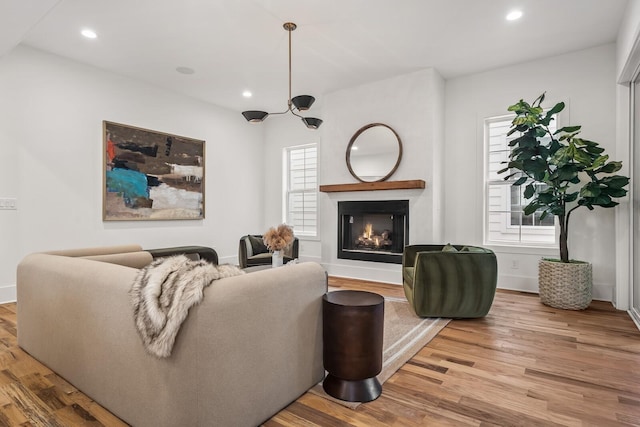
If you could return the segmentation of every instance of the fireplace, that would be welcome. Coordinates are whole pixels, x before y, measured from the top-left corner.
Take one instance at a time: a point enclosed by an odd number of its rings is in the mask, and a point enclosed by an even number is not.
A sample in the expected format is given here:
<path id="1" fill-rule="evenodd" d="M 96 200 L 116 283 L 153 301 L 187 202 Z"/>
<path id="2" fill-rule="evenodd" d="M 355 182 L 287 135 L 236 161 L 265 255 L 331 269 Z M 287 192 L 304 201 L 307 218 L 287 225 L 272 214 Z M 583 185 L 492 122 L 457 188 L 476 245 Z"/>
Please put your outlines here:
<path id="1" fill-rule="evenodd" d="M 358 260 L 401 264 L 404 246 L 408 244 L 409 226 L 409 200 L 390 200 L 388 201 L 352 201 L 338 202 L 338 258 Z"/>

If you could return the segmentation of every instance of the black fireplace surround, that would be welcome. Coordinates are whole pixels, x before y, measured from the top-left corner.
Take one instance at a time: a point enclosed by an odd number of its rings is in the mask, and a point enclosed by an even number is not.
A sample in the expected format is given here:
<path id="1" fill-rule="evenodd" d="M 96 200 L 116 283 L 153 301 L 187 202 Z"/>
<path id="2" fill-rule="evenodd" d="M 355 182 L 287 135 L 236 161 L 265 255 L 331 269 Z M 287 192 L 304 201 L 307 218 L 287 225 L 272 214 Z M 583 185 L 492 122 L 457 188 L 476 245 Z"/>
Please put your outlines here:
<path id="1" fill-rule="evenodd" d="M 386 200 L 384 201 L 348 201 L 338 202 L 338 259 L 346 259 L 401 264 L 403 249 L 408 242 L 409 230 L 409 200 Z"/>

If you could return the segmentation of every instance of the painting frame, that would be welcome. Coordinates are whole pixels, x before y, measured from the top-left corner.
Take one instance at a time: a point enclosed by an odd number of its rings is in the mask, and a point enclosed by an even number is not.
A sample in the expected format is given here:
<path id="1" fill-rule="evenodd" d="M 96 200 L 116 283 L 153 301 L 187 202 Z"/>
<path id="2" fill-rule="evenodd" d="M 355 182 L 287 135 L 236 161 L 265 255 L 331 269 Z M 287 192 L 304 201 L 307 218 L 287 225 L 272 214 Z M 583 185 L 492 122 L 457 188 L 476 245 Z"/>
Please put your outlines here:
<path id="1" fill-rule="evenodd" d="M 206 142 L 202 140 L 110 121 L 102 120 L 103 145 L 102 216 L 103 221 L 200 220 L 205 219 L 205 172 Z"/>

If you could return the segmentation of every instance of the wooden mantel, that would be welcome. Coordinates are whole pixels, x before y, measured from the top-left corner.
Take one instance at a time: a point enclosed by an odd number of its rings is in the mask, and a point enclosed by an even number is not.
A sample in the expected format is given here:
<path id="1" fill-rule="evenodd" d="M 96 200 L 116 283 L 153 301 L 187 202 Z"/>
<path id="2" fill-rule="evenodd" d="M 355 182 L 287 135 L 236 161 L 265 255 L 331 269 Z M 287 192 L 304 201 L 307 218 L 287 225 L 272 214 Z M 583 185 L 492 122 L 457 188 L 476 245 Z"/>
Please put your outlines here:
<path id="1" fill-rule="evenodd" d="M 363 182 L 347 184 L 321 185 L 319 187 L 319 192 L 339 192 L 362 191 L 394 190 L 399 189 L 425 189 L 425 180 L 404 180 L 402 181 L 393 181 L 371 182 Z"/>

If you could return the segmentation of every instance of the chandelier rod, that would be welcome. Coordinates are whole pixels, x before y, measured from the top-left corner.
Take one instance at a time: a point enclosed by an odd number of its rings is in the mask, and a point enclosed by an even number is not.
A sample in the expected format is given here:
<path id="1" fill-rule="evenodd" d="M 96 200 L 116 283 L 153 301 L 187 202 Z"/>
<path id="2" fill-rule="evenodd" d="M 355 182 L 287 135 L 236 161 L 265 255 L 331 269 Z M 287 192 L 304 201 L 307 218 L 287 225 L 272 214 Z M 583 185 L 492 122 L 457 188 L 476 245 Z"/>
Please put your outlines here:
<path id="1" fill-rule="evenodd" d="M 287 22 L 282 26 L 288 33 L 288 74 L 289 72 L 288 81 L 288 93 L 287 110 L 281 112 L 271 113 L 269 115 L 278 115 L 285 114 L 289 112 L 298 117 L 303 118 L 303 117 L 295 112 L 293 108 L 292 97 L 292 31 L 296 29 L 297 25 L 291 22 Z"/>
<path id="2" fill-rule="evenodd" d="M 285 26 L 288 32 L 288 45 L 289 53 L 288 51 L 289 65 L 289 91 L 288 104 L 289 110 L 292 110 L 292 52 L 292 31 L 296 29 L 296 25 L 292 23 L 286 23 Z"/>

